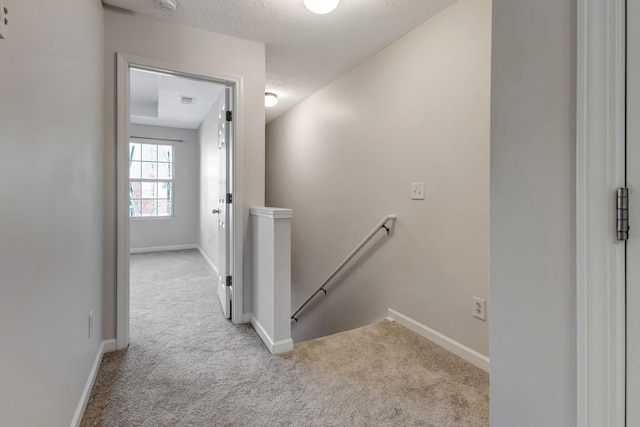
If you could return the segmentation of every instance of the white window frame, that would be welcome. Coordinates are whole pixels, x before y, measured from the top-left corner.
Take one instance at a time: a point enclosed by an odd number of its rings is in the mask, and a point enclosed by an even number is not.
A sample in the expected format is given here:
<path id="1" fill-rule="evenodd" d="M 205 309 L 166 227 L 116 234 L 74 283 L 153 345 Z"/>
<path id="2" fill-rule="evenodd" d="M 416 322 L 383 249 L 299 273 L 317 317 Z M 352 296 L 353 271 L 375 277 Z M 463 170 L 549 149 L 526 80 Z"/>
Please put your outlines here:
<path id="1" fill-rule="evenodd" d="M 158 178 L 154 179 L 142 178 L 133 178 L 129 177 L 129 181 L 130 185 L 135 182 L 143 183 L 144 182 L 154 182 L 158 184 L 162 182 L 171 182 L 171 198 L 167 199 L 170 204 L 170 215 L 159 215 L 156 208 L 156 215 L 149 215 L 131 216 L 131 208 L 129 216 L 131 220 L 138 220 L 161 219 L 174 218 L 175 214 L 174 205 L 175 207 L 175 199 L 176 155 L 176 149 L 175 145 L 161 140 L 150 139 L 145 141 L 137 141 L 135 137 L 130 137 L 129 147 L 133 144 L 163 146 L 169 146 L 172 148 L 171 169 L 171 179 L 162 179 Z M 158 162 L 157 157 L 155 162 L 140 159 L 140 163 L 145 163 L 168 163 L 166 162 Z M 154 200 L 152 199 L 144 198 L 136 199 L 132 198 L 130 193 L 130 204 L 132 200 Z M 156 193 L 156 204 L 158 200 L 166 200 L 163 198 L 158 198 Z"/>

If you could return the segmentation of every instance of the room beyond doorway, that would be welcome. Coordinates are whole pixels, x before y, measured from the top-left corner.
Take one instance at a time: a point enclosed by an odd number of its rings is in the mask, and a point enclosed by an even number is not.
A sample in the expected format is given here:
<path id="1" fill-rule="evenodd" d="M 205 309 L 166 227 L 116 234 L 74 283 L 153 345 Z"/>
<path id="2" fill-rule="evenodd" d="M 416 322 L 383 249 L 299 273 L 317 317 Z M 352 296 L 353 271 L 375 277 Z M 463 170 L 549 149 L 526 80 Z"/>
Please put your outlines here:
<path id="1" fill-rule="evenodd" d="M 217 276 L 215 287 L 220 298 L 225 317 L 231 317 L 232 312 L 242 313 L 242 286 L 227 286 L 228 280 L 242 263 L 233 251 L 235 239 L 241 238 L 235 230 L 234 210 L 229 195 L 236 195 L 234 175 L 235 123 L 232 119 L 232 111 L 237 102 L 235 90 L 238 82 L 192 73 L 178 67 L 140 58 L 118 55 L 118 234 L 117 348 L 125 348 L 129 342 L 129 253 L 197 248 Z M 241 323 L 242 315 L 233 318 L 234 323 Z"/>

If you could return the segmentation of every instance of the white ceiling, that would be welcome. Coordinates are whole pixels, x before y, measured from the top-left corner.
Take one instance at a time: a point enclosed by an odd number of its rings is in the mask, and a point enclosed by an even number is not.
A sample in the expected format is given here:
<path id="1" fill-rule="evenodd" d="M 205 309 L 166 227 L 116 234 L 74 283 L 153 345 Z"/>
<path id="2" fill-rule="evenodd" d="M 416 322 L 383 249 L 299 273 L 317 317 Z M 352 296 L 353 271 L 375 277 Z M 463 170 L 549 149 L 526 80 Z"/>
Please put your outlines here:
<path id="1" fill-rule="evenodd" d="M 212 82 L 142 70 L 132 69 L 130 76 L 130 117 L 131 123 L 192 129 L 198 129 L 216 99 L 224 88 L 223 85 Z M 185 104 L 181 102 L 183 96 L 195 98 L 192 104 Z"/>
<path id="2" fill-rule="evenodd" d="M 280 104 L 266 111 L 266 120 L 270 121 L 422 23 L 455 2 L 455 0 L 342 0 L 336 10 L 326 15 L 316 15 L 307 10 L 302 0 L 178 0 L 178 9 L 174 12 L 168 12 L 159 8 L 155 0 L 102 0 L 107 4 L 204 29 L 241 38 L 266 43 L 266 91 L 278 93 Z"/>

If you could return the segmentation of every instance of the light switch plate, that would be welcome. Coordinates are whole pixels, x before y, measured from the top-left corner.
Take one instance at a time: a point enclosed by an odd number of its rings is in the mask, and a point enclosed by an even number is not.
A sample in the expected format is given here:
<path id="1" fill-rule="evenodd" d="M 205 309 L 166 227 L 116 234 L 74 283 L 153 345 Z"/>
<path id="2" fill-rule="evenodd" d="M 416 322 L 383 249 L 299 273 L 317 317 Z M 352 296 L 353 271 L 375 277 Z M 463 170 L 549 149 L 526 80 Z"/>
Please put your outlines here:
<path id="1" fill-rule="evenodd" d="M 6 39 L 8 36 L 8 11 L 4 0 L 0 0 L 0 39 Z"/>
<path id="2" fill-rule="evenodd" d="M 422 182 L 415 182 L 411 184 L 411 199 L 414 200 L 423 200 L 425 199 L 424 190 L 424 183 Z"/>

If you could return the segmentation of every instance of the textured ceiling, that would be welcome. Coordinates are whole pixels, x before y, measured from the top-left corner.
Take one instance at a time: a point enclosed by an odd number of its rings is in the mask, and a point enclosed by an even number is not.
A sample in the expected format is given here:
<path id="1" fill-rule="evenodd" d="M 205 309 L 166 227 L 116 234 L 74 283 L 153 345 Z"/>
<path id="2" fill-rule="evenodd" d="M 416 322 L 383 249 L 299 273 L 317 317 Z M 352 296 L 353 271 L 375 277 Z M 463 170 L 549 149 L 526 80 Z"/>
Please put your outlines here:
<path id="1" fill-rule="evenodd" d="M 130 116 L 131 123 L 191 129 L 198 129 L 211 108 L 214 102 L 225 86 L 213 82 L 141 70 L 132 69 L 130 76 Z M 195 98 L 192 104 L 185 104 L 181 102 L 182 96 Z"/>
<path id="2" fill-rule="evenodd" d="M 107 4 L 228 35 L 266 43 L 266 91 L 278 93 L 280 103 L 275 107 L 267 110 L 267 123 L 425 21 L 455 2 L 455 0 L 342 0 L 336 10 L 326 15 L 316 15 L 307 10 L 302 0 L 178 0 L 178 9 L 174 12 L 167 12 L 159 8 L 155 0 L 102 0 Z"/>

